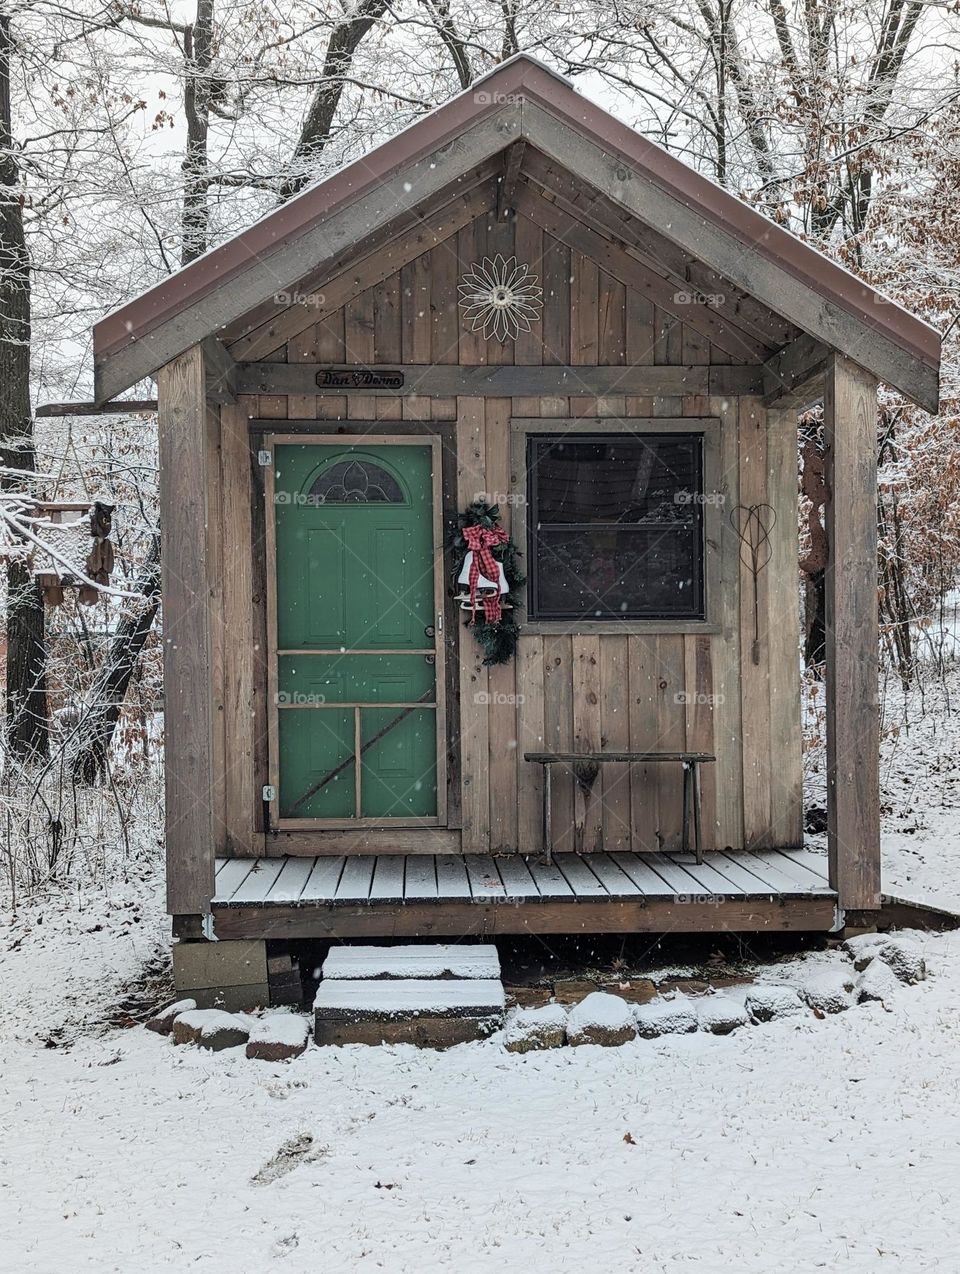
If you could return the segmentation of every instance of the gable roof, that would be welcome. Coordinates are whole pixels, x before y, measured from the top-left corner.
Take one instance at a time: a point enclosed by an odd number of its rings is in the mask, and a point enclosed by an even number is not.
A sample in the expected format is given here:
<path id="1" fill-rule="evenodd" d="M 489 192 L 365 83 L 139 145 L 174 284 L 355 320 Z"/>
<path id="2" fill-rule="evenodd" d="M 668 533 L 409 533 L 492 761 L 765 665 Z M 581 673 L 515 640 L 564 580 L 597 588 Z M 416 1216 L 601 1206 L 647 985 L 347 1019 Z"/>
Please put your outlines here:
<path id="1" fill-rule="evenodd" d="M 522 139 L 706 265 L 828 347 L 842 353 L 933 412 L 938 408 L 940 339 L 936 330 L 795 236 L 577 93 L 569 82 L 529 56 L 520 54 L 366 155 L 318 183 L 101 320 L 94 328 L 96 396 L 99 403 L 117 395 L 202 339 L 217 333 L 295 285 L 309 272 L 321 272 L 354 246 L 466 179 L 485 162 Z"/>

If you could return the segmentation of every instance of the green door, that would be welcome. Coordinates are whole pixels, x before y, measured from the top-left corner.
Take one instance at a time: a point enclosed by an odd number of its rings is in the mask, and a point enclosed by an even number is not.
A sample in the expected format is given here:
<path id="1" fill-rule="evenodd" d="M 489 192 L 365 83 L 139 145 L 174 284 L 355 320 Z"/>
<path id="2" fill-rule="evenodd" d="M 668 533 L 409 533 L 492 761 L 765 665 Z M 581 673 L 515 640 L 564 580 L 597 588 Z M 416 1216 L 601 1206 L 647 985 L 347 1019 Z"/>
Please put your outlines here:
<path id="1" fill-rule="evenodd" d="M 278 765 L 277 811 L 281 820 L 436 822 L 438 817 L 437 604 L 434 568 L 433 445 L 354 443 L 345 445 L 282 443 L 273 447 L 276 560 L 276 746 Z"/>

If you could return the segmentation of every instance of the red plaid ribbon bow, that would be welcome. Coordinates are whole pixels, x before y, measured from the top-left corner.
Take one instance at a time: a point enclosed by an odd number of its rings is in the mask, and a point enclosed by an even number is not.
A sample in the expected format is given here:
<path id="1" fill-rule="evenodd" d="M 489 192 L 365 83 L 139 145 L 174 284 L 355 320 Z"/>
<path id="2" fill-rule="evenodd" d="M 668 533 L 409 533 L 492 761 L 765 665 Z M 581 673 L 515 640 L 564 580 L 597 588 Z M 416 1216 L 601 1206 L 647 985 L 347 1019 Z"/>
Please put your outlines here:
<path id="1" fill-rule="evenodd" d="M 484 618 L 487 623 L 498 623 L 503 615 L 499 588 L 500 572 L 499 565 L 492 552 L 494 547 L 508 542 L 509 537 L 502 528 L 487 529 L 479 525 L 463 527 L 463 536 L 472 555 L 469 576 L 469 582 L 472 622 L 475 622 L 478 581 L 481 575 L 498 587 L 495 596 L 483 599 Z"/>

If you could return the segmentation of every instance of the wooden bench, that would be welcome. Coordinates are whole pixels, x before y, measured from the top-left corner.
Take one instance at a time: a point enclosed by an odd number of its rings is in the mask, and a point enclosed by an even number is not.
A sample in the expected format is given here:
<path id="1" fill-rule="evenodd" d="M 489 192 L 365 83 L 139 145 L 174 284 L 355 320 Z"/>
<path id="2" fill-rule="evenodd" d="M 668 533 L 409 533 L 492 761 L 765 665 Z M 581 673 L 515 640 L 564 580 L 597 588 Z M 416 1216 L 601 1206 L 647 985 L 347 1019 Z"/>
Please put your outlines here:
<path id="1" fill-rule="evenodd" d="M 676 762 L 683 766 L 683 799 L 682 850 L 687 853 L 690 848 L 690 825 L 692 812 L 694 849 L 697 863 L 703 862 L 701 827 L 700 764 L 716 761 L 714 755 L 696 752 L 592 752 L 588 753 L 524 753 L 524 760 L 544 766 L 544 795 L 543 818 L 544 850 L 548 863 L 552 855 L 551 776 L 552 766 L 559 764 L 571 766 L 579 783 L 588 788 L 595 778 L 600 766 L 607 763 L 640 764 Z"/>

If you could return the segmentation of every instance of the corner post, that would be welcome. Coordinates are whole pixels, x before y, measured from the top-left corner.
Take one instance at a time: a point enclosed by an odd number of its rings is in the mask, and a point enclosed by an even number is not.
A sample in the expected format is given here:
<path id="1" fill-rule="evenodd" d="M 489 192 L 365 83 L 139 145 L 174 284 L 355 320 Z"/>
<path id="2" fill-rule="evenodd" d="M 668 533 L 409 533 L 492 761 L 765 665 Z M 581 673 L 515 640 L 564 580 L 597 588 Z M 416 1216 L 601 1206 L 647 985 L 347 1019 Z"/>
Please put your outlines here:
<path id="1" fill-rule="evenodd" d="M 829 551 L 826 579 L 826 679 L 828 844 L 830 880 L 842 909 L 873 910 L 880 907 L 879 750 L 878 690 L 879 633 L 877 595 L 877 540 L 876 377 L 841 355 L 832 355 L 825 370 L 824 421 L 829 497 L 826 517 Z"/>
<path id="2" fill-rule="evenodd" d="M 165 806 L 167 911 L 190 929 L 187 918 L 208 916 L 214 891 L 216 844 L 213 698 L 211 672 L 210 557 L 211 537 L 214 533 L 208 508 L 209 479 L 215 453 L 206 404 L 204 356 L 200 346 L 196 346 L 163 367 L 158 373 L 160 498 L 162 548 L 163 648 L 165 698 Z"/>

